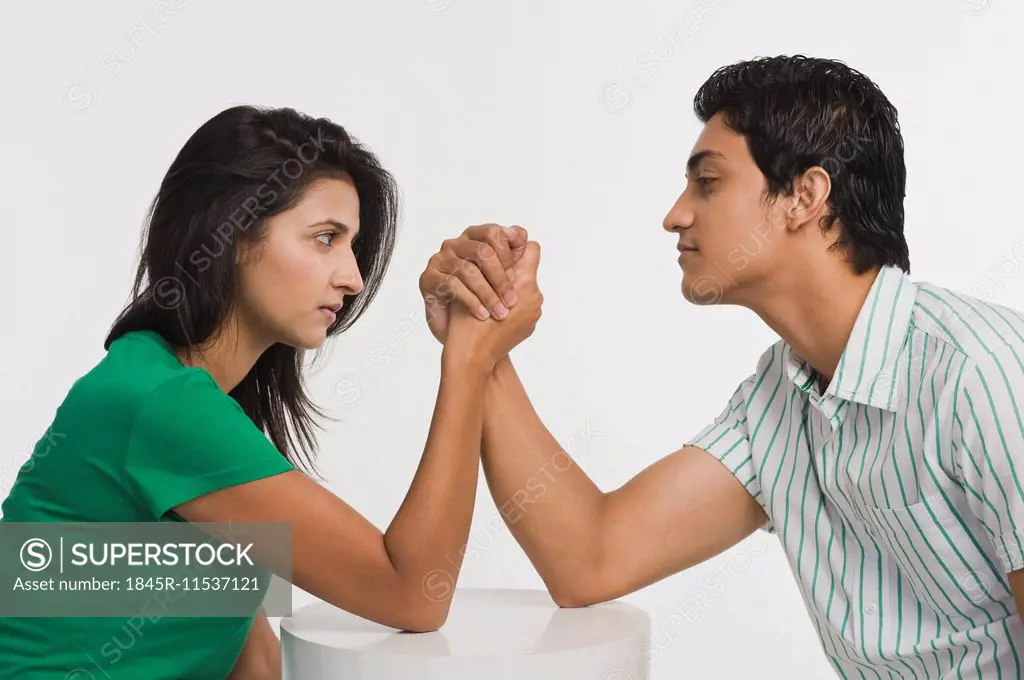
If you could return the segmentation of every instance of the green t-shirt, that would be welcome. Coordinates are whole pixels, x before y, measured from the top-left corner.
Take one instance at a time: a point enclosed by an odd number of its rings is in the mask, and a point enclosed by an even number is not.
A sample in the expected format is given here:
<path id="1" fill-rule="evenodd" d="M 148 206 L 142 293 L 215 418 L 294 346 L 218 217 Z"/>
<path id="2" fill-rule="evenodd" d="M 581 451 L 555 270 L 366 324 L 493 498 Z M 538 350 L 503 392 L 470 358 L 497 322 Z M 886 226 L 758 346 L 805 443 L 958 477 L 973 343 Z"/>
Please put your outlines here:
<path id="1" fill-rule="evenodd" d="M 134 331 L 115 340 L 99 364 L 73 384 L 50 426 L 22 467 L 2 508 L 2 522 L 134 522 L 183 521 L 170 508 L 205 493 L 295 469 L 205 369 L 183 366 L 163 337 L 152 331 Z M 0 678 L 99 680 L 225 679 L 238 657 L 254 618 L 250 617 L 163 617 L 134 631 L 126 617 L 78 618 L 0 618 Z"/>

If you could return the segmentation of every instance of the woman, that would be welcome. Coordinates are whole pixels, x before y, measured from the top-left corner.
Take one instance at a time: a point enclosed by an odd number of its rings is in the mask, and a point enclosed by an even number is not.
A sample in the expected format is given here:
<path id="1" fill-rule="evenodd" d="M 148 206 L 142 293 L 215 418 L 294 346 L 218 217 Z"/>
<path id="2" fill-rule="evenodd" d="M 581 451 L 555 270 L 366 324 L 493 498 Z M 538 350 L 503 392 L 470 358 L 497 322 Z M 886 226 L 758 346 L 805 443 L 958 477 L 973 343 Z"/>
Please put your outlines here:
<path id="1" fill-rule="evenodd" d="M 394 248 L 397 209 L 395 183 L 374 156 L 337 125 L 287 109 L 267 110 L 241 106 L 223 111 L 196 130 L 173 162 L 152 205 L 131 303 L 118 317 L 105 341 L 106 357 L 72 386 L 45 437 L 21 471 L 1 510 L 6 522 L 289 522 L 292 530 L 292 583 L 322 599 L 365 618 L 408 631 L 433 631 L 445 622 L 452 592 L 424 591 L 424 578 L 442 569 L 454 580 L 469 532 L 477 482 L 484 388 L 494 363 L 533 332 L 543 299 L 536 285 L 537 245 L 520 241 L 503 262 L 514 272 L 517 302 L 501 321 L 476 319 L 463 305 L 439 306 L 429 323 L 442 343 L 440 386 L 424 451 L 411 488 L 387 531 L 383 533 L 298 468 L 312 469 L 314 416 L 323 416 L 305 394 L 301 373 L 304 354 L 353 325 L 377 292 Z M 164 618 L 140 635 L 132 635 L 123 618 L 10 618 L 0 620 L 0 677 L 35 678 L 272 678 L 280 675 L 279 645 L 264 615 L 243 618 Z"/>

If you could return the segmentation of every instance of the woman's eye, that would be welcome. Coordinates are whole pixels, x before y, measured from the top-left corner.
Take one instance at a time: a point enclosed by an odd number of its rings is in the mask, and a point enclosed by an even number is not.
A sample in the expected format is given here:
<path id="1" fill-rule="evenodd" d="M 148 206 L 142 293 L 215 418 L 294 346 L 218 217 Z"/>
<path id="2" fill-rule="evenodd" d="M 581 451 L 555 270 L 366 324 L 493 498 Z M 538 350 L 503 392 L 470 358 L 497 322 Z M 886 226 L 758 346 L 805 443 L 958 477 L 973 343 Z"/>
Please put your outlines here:
<path id="1" fill-rule="evenodd" d="M 339 234 L 335 231 L 333 232 L 326 232 L 319 234 L 314 238 L 321 239 L 326 238 L 330 240 L 321 242 L 328 246 L 332 244 L 333 239 Z"/>
<path id="2" fill-rule="evenodd" d="M 699 177 L 698 182 L 703 186 L 708 186 L 718 179 L 714 177 Z"/>

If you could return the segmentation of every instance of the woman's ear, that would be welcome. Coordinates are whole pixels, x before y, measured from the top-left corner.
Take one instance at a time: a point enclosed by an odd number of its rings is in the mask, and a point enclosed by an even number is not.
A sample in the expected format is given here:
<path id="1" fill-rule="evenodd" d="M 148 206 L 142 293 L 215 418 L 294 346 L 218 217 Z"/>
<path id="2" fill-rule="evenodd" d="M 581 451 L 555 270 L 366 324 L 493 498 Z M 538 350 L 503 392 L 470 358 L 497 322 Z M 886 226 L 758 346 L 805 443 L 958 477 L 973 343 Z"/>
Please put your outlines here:
<path id="1" fill-rule="evenodd" d="M 236 265 L 251 264 L 258 260 L 265 246 L 264 240 L 254 241 L 246 239 L 239 242 L 235 250 L 236 257 L 235 260 Z"/>

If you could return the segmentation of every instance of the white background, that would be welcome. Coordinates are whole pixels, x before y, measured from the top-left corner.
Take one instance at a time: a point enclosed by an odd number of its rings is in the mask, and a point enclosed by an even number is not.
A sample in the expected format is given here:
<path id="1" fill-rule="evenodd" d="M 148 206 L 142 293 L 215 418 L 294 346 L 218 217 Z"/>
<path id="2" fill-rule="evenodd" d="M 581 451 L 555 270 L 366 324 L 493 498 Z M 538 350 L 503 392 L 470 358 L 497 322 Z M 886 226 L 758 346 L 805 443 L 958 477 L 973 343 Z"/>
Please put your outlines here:
<path id="1" fill-rule="evenodd" d="M 379 298 L 356 328 L 336 342 L 313 381 L 315 399 L 342 420 L 322 435 L 321 463 L 332 489 L 384 529 L 411 481 L 426 434 L 439 372 L 439 347 L 424 327 L 416 277 L 442 240 L 477 222 L 520 223 L 541 243 L 545 314 L 535 335 L 514 354 L 521 376 L 547 425 L 602 488 L 611 489 L 680 444 L 716 415 L 774 337 L 751 312 L 738 308 L 696 308 L 681 298 L 674 237 L 662 232 L 661 219 L 683 187 L 685 160 L 701 127 L 692 114 L 692 95 L 719 65 L 756 56 L 801 53 L 841 59 L 875 79 L 900 111 L 909 177 L 905 214 L 914 277 L 1024 309 L 1024 237 L 1018 217 L 1023 6 L 1014 0 L 857 0 L 515 1 L 266 2 L 175 0 L 161 21 L 151 0 L 107 0 L 103 3 L 24 3 L 8 9 L 0 31 L 4 85 L 0 182 L 3 193 L 0 499 L 74 380 L 103 358 L 102 339 L 128 294 L 144 211 L 174 155 L 190 134 L 208 117 L 237 102 L 291 107 L 333 119 L 369 145 L 396 176 L 403 192 L 403 219 L 394 263 Z M 753 677 L 799 679 L 832 677 L 776 539 L 758 534 L 728 553 L 624 599 L 649 611 L 655 628 L 653 678 Z M 496 510 L 482 483 L 461 586 L 540 587 L 540 580 L 505 528 L 495 529 Z M 716 573 L 724 592 L 705 587 Z"/>

